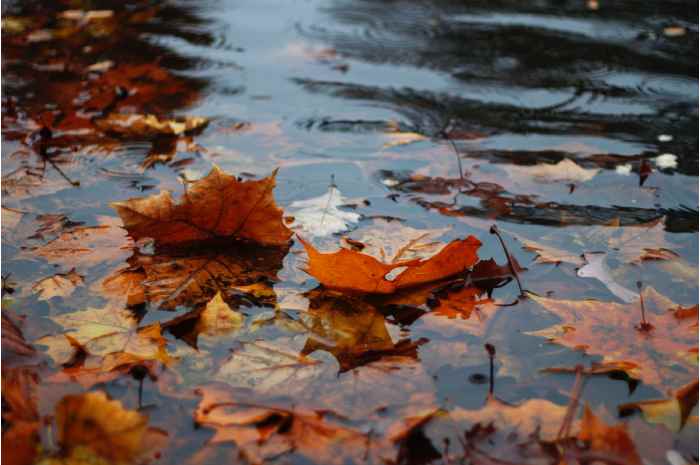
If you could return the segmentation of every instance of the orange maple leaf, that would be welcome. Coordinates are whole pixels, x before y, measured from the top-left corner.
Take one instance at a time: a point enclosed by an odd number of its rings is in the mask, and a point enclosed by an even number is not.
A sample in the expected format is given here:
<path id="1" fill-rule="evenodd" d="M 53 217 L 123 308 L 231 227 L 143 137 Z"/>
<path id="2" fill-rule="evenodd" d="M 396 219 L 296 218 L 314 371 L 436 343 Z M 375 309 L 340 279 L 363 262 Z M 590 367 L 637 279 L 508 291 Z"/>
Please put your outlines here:
<path id="1" fill-rule="evenodd" d="M 369 255 L 359 252 L 343 249 L 330 253 L 321 253 L 303 238 L 299 238 L 307 252 L 309 259 L 307 272 L 327 288 L 378 294 L 391 294 L 398 290 L 443 279 L 469 269 L 478 261 L 477 250 L 482 243 L 472 235 L 465 239 L 452 241 L 433 257 L 423 260 L 417 259 L 397 262 L 389 264 L 384 263 Z M 387 279 L 385 275 L 400 267 L 407 267 L 393 280 Z"/>
<path id="2" fill-rule="evenodd" d="M 212 239 L 243 239 L 267 246 L 281 246 L 288 243 L 291 233 L 282 220 L 282 211 L 276 204 L 272 193 L 274 188 L 276 171 L 269 177 L 252 181 L 240 181 L 215 166 L 207 176 L 197 181 L 188 183 L 181 202 L 175 205 L 169 191 L 162 191 L 159 195 L 111 203 L 117 211 L 130 235 L 136 239 L 148 237 L 154 239 L 159 245 L 173 245 Z"/>

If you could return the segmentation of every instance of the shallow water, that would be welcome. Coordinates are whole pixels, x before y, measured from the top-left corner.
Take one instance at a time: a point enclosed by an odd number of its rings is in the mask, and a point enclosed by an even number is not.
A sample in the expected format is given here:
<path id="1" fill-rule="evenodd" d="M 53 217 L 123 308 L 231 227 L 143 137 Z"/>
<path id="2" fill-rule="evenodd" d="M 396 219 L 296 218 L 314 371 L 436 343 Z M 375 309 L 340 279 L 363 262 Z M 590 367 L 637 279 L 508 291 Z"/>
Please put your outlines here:
<path id="1" fill-rule="evenodd" d="M 497 224 L 511 253 L 526 270 L 520 276 L 524 288 L 539 295 L 575 300 L 589 298 L 621 303 L 619 287 L 636 294 L 638 281 L 685 306 L 698 303 L 698 6 L 691 2 L 620 2 L 290 1 L 264 1 L 143 4 L 106 1 L 83 9 L 110 9 L 118 18 L 114 29 L 87 24 L 61 38 L 28 40 L 31 31 L 59 30 L 58 13 L 66 8 L 5 2 L 3 17 L 34 18 L 29 26 L 3 26 L 3 244 L 4 305 L 26 318 L 22 329 L 28 342 L 62 331 L 46 317 L 108 304 L 100 284 L 136 257 L 154 254 L 150 244 L 135 252 L 108 243 L 86 244 L 88 259 L 75 246 L 48 258 L 36 251 L 76 225 L 121 225 L 109 203 L 171 190 L 179 196 L 183 179 L 199 179 L 214 166 L 244 177 L 265 177 L 278 167 L 275 199 L 288 215 L 292 202 L 324 195 L 332 182 L 362 218 L 350 234 L 357 238 L 380 217 L 417 229 L 450 228 L 442 240 L 474 235 L 481 239 L 480 258 L 505 263 L 505 253 L 489 228 Z M 414 318 L 408 308 L 374 310 L 392 345 L 406 339 L 415 344 L 414 356 L 382 378 L 374 374 L 382 360 L 345 367 L 322 347 L 311 354 L 332 368 L 314 384 L 314 396 L 297 390 L 293 376 L 268 391 L 296 404 L 335 411 L 365 431 L 378 421 L 368 413 L 384 407 L 397 417 L 411 396 L 429 396 L 431 405 L 480 409 L 489 388 L 472 376 L 489 372 L 484 342 L 496 346 L 495 392 L 511 404 L 538 397 L 566 407 L 574 376 L 542 374 L 541 369 L 602 360 L 525 333 L 557 324 L 557 316 L 520 295 L 514 279 L 491 295 L 500 304 L 516 303 L 484 316 L 483 321 L 442 318 L 423 305 Z M 242 342 L 262 341 L 296 354 L 310 344 L 339 344 L 327 335 L 344 332 L 347 324 L 310 312 L 308 293 L 318 284 L 302 272 L 303 248 L 296 242 L 287 256 L 270 259 L 276 293 L 271 300 L 241 296 L 236 302 L 249 323 L 234 335 L 202 341 L 195 352 L 185 330 L 171 321 L 202 306 L 185 302 L 165 311 L 147 302 L 136 309 L 142 325 L 158 321 L 167 329 L 168 351 L 182 357 L 161 379 L 176 379 L 169 388 L 145 381 L 143 403 L 136 398 L 138 382 L 126 375 L 96 386 L 131 408 L 146 404 L 151 424 L 168 432 L 170 444 L 162 453 L 162 463 L 213 463 L 234 449 L 228 445 L 196 457 L 212 430 L 193 427 L 194 389 L 218 377 L 219 367 Z M 581 398 L 613 419 L 620 403 L 656 398 L 697 378 L 697 365 L 673 368 L 677 375 L 654 386 L 597 376 L 588 380 Z M 123 113 L 152 113 L 161 117 L 200 116 L 210 120 L 203 132 L 177 138 L 113 135 L 94 129 L 94 120 L 115 109 Z M 521 241 L 536 241 L 572 254 L 605 252 L 609 275 L 604 281 L 576 276 L 581 263 L 540 263 Z M 644 459 L 663 464 L 666 447 L 697 460 L 697 407 L 690 422 L 678 433 L 664 432 L 663 446 L 640 445 Z M 32 284 L 73 267 L 85 280 L 71 295 L 42 298 Z M 569 179 L 537 175 L 536 167 L 569 159 L 594 175 Z M 624 253 L 638 253 L 644 247 L 671 249 L 672 259 L 631 262 Z M 648 424 L 629 423 L 635 439 L 649 437 Z M 110 60 L 115 72 L 87 71 L 85 67 Z M 317 246 L 336 247 L 340 236 L 315 239 Z M 647 243 L 626 236 L 615 244 L 609 237 L 638 231 Z M 639 170 L 645 160 L 653 171 L 640 186 Z M 81 392 L 79 384 L 63 383 L 60 393 Z M 59 367 L 46 357 L 41 376 Z M 307 458 L 292 454 L 280 460 L 303 464 Z M 155 62 L 153 73 L 127 71 Z M 407 143 L 397 144 L 398 133 L 414 133 Z M 52 128 L 48 143 L 39 134 L 42 127 Z M 51 385 L 41 378 L 42 393 Z"/>

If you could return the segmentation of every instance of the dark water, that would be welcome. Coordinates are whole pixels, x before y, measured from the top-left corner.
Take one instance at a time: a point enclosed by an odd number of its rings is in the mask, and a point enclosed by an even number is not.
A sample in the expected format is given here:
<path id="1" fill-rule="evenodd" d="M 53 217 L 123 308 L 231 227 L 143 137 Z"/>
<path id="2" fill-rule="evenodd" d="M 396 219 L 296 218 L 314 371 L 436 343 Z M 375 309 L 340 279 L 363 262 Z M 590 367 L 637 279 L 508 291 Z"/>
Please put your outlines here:
<path id="1" fill-rule="evenodd" d="M 638 280 L 685 306 L 698 303 L 698 7 L 697 2 L 331 1 L 150 2 L 91 2 L 84 10 L 114 10 L 116 27 L 86 25 L 61 37 L 27 39 L 32 31 L 59 30 L 65 25 L 56 16 L 68 6 L 35 2 L 5 2 L 2 17 L 21 18 L 3 28 L 2 84 L 3 274 L 13 291 L 3 303 L 26 317 L 25 336 L 30 341 L 59 330 L 44 317 L 106 305 L 99 283 L 125 263 L 131 252 L 98 255 L 95 260 L 71 260 L 72 250 L 53 262 L 31 252 L 76 223 L 92 226 L 118 220 L 110 202 L 171 190 L 182 192 L 181 177 L 200 178 L 216 164 L 226 172 L 263 177 L 279 166 L 276 200 L 287 213 L 292 202 L 325 194 L 332 176 L 342 195 L 360 204 L 358 233 L 377 217 L 393 217 L 416 229 L 450 227 L 447 238 L 475 235 L 483 242 L 479 257 L 504 262 L 503 251 L 488 227 L 498 225 L 512 254 L 529 270 L 521 275 L 525 289 L 563 299 L 621 300 L 602 281 L 577 277 L 574 263 L 535 264 L 536 255 L 523 249 L 517 239 L 539 241 L 574 254 L 603 251 L 616 284 L 634 292 Z M 497 347 L 496 391 L 501 399 L 515 403 L 538 397 L 566 406 L 574 377 L 543 375 L 540 369 L 600 360 L 523 333 L 556 324 L 557 318 L 526 299 L 488 319 L 477 336 L 448 321 L 436 326 L 421 318 L 407 323 L 385 311 L 380 315 L 392 340 L 423 341 L 416 351 L 421 389 L 433 396 L 437 405 L 479 409 L 487 388 L 468 380 L 489 370 L 482 344 L 489 342 Z M 175 368 L 183 393 L 207 382 L 237 341 L 264 340 L 296 351 L 310 335 L 294 325 L 278 322 L 209 342 L 196 354 L 176 330 L 168 334 L 169 350 L 184 357 Z M 162 462 L 188 461 L 212 432 L 191 427 L 196 397 L 179 396 L 147 384 L 144 395 L 152 423 L 175 437 Z M 114 110 L 162 116 L 202 116 L 211 121 L 202 132 L 190 137 L 115 136 L 95 129 L 94 121 Z M 679 254 L 677 258 L 631 264 L 591 227 L 616 223 L 630 229 L 656 221 L 662 226 L 650 240 Z M 631 392 L 627 382 L 595 376 L 587 383 L 582 399 L 615 417 L 617 404 L 663 396 L 662 389 L 641 383 Z M 278 268 L 277 302 L 315 288 L 317 284 L 298 270 L 304 258 L 298 243 Z M 86 280 L 72 295 L 42 300 L 32 290 L 32 283 L 74 267 Z M 543 162 L 551 165 L 568 159 L 596 175 L 584 180 L 539 179 L 531 170 Z M 345 392 L 347 376 L 363 376 L 364 365 L 323 380 L 323 390 L 340 392 L 326 407 L 348 409 L 359 392 Z M 127 376 L 95 386 L 135 408 L 137 383 Z M 697 417 L 672 439 L 673 447 L 697 461 Z M 186 304 L 168 312 L 146 305 L 138 309 L 144 323 L 167 322 L 194 309 Z M 272 318 L 271 307 L 253 299 L 243 302 L 248 320 Z M 493 295 L 501 304 L 515 301 L 520 293 L 514 280 Z M 697 367 L 666 381 L 674 389 L 697 378 Z M 396 132 L 415 133 L 413 143 L 391 146 Z M 64 215 L 47 222 L 57 228 L 39 235 L 43 215 Z M 85 68 L 111 60 L 113 75 Z M 639 170 L 646 164 L 654 170 L 640 187 Z M 397 404 L 396 399 L 381 396 L 372 407 Z M 290 318 L 303 321 L 314 318 L 299 310 Z M 336 363 L 326 351 L 315 352 L 320 359 Z M 40 134 L 42 126 L 52 130 L 48 143 Z M 663 452 L 647 460 L 663 464 Z"/>

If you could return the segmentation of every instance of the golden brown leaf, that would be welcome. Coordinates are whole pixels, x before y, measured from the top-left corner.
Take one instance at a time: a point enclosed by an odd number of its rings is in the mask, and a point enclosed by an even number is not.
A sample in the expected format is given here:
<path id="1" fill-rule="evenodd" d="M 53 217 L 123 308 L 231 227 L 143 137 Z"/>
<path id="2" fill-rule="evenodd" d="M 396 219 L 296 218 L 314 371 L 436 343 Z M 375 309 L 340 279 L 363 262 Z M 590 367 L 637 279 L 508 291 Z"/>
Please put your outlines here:
<path id="1" fill-rule="evenodd" d="M 145 448 L 144 440 L 148 427 L 148 418 L 135 411 L 126 410 L 119 401 L 108 399 L 104 392 L 98 391 L 77 395 L 70 395 L 63 398 L 56 407 L 56 422 L 58 443 L 65 452 L 69 452 L 73 449 L 82 446 L 87 446 L 101 457 L 118 462 L 131 460 L 141 454 Z"/>
<path id="2" fill-rule="evenodd" d="M 215 166 L 206 177 L 188 184 L 182 201 L 175 205 L 168 190 L 154 196 L 113 203 L 130 235 L 136 239 L 147 237 L 152 238 L 160 245 L 178 244 L 213 239 L 243 239 L 269 246 L 285 246 L 292 234 L 282 221 L 282 210 L 277 207 L 274 200 L 275 173 L 264 179 L 253 181 L 241 181 L 225 173 Z"/>
<path id="3" fill-rule="evenodd" d="M 171 120 L 162 120 L 151 114 L 144 115 L 140 114 L 125 114 L 113 113 L 104 118 L 95 121 L 95 125 L 100 129 L 104 131 L 117 133 L 127 135 L 131 137 L 148 137 L 162 135 L 173 135 L 177 136 L 198 131 L 204 128 L 209 123 L 207 119 L 199 117 L 189 117 Z"/>

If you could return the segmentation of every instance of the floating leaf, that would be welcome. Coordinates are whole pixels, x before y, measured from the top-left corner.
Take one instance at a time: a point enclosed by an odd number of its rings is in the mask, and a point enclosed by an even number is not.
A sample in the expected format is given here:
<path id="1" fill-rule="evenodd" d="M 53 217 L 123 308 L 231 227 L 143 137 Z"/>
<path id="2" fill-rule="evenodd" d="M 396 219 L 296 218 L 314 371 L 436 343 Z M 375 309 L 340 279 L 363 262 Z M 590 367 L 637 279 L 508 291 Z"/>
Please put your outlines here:
<path id="1" fill-rule="evenodd" d="M 130 235 L 136 239 L 152 238 L 160 245 L 176 244 L 213 239 L 245 239 L 267 246 L 282 246 L 288 243 L 291 233 L 282 220 L 282 212 L 276 205 L 272 194 L 275 184 L 275 172 L 269 177 L 255 181 L 241 181 L 225 173 L 215 166 L 205 178 L 188 184 L 182 200 L 179 204 L 174 204 L 170 193 L 166 190 L 154 196 L 113 203 Z"/>

